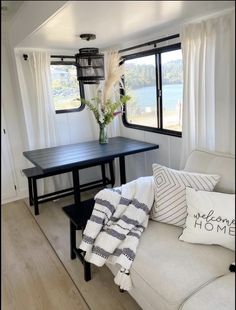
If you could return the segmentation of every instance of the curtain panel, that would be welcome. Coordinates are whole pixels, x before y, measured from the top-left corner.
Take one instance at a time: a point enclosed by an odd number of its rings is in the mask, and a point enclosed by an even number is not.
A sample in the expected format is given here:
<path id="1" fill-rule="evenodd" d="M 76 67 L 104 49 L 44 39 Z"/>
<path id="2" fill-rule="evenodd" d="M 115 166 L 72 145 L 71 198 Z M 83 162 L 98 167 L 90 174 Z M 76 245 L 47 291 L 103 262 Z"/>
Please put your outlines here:
<path id="1" fill-rule="evenodd" d="M 23 55 L 22 51 L 16 51 L 16 60 L 18 77 L 20 88 L 26 128 L 28 144 L 29 150 L 57 146 L 58 142 L 56 118 L 55 109 L 53 104 L 51 87 L 50 64 L 51 61 L 49 52 L 45 51 L 31 51 L 27 52 L 28 57 L 25 61 L 22 56 Z M 60 175 L 46 178 L 38 181 L 38 190 L 40 195 L 60 189 L 72 187 L 71 175 L 67 174 Z"/>
<path id="2" fill-rule="evenodd" d="M 184 82 L 183 99 L 183 115 L 181 169 L 183 167 L 190 152 L 195 149 L 203 149 L 213 151 L 235 154 L 235 93 L 234 89 L 235 79 L 235 12 L 232 11 L 223 15 L 196 23 L 184 25 L 181 32 L 181 42 L 183 57 L 183 78 Z"/>

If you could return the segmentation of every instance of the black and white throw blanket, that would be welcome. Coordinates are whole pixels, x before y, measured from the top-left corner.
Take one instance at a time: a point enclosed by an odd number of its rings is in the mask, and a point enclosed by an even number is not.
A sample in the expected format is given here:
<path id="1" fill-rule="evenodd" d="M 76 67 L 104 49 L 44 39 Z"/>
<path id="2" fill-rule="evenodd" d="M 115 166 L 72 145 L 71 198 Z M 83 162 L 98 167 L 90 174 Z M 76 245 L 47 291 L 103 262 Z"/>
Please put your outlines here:
<path id="1" fill-rule="evenodd" d="M 95 197 L 95 205 L 91 216 L 87 223 L 86 227 L 83 233 L 82 241 L 79 248 L 86 252 L 85 260 L 97 266 L 102 266 L 107 262 L 114 264 L 119 264 L 121 268 L 114 280 L 121 290 L 129 290 L 133 287 L 129 271 L 134 260 L 141 235 L 147 226 L 149 217 L 149 213 L 154 201 L 153 177 L 142 177 L 119 187 L 112 189 L 102 189 Z"/>

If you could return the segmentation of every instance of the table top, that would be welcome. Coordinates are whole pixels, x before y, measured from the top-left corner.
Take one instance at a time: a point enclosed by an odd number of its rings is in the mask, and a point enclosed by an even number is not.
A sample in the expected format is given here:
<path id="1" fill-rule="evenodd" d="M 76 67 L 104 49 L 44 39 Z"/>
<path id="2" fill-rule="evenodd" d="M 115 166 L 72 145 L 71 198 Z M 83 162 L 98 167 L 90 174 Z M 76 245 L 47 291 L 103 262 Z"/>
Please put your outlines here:
<path id="1" fill-rule="evenodd" d="M 44 172 L 50 172 L 54 170 L 64 169 L 68 169 L 76 167 L 80 167 L 112 159 L 118 157 L 151 150 L 158 149 L 159 145 L 121 137 L 116 137 L 112 138 L 109 138 L 109 144 L 101 144 L 97 141 L 92 141 L 65 145 L 23 152 L 23 154 L 27 159 Z"/>

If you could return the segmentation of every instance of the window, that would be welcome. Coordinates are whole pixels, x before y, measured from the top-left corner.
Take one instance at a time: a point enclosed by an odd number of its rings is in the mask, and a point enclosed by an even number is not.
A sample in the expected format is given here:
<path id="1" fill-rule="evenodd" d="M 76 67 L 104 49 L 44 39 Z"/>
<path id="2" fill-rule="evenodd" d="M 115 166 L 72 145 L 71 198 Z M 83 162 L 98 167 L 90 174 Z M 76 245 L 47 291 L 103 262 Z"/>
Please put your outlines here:
<path id="1" fill-rule="evenodd" d="M 81 100 L 77 100 L 82 97 L 84 98 L 84 93 L 83 84 L 78 82 L 76 70 L 76 66 L 72 64 L 65 64 L 65 61 L 61 64 L 57 61 L 55 65 L 52 61 L 50 68 L 51 70 L 52 88 L 52 92 L 53 100 L 56 112 L 56 113 L 75 112 L 80 111 L 84 108 L 84 104 L 81 104 Z"/>
<path id="2" fill-rule="evenodd" d="M 125 93 L 131 97 L 130 102 L 126 105 L 123 117 L 123 121 L 126 126 L 149 131 L 153 131 L 176 136 L 181 136 L 182 126 L 182 104 L 183 82 L 182 54 L 180 44 L 173 45 L 131 55 L 125 56 L 125 73 L 124 77 L 125 89 Z"/>

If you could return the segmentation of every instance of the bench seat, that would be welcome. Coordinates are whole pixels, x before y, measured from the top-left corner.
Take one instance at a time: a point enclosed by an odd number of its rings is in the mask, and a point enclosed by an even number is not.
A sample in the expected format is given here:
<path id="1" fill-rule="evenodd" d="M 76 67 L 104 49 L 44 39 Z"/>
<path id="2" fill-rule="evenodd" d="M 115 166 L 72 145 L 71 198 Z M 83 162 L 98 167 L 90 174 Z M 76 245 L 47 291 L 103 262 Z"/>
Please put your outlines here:
<path id="1" fill-rule="evenodd" d="M 31 206 L 34 206 L 34 211 L 35 215 L 39 215 L 39 204 L 42 203 L 61 198 L 74 194 L 74 189 L 73 187 L 49 193 L 42 195 L 38 196 L 37 184 L 37 180 L 52 176 L 58 175 L 63 173 L 70 172 L 70 170 L 57 170 L 46 173 L 43 172 L 40 168 L 36 167 L 24 169 L 21 171 L 24 173 L 28 180 L 29 202 Z M 81 192 L 100 187 L 104 187 L 108 185 L 114 186 L 115 179 L 114 175 L 113 164 L 113 159 L 103 163 L 99 163 L 96 165 L 92 165 L 93 166 L 101 166 L 101 170 L 102 178 L 99 180 L 80 185 L 80 190 Z M 110 178 L 106 178 L 105 168 L 105 164 L 109 164 Z M 91 166 L 87 166 L 80 169 L 85 169 Z"/>
<path id="2" fill-rule="evenodd" d="M 77 248 L 76 247 L 76 230 L 81 230 L 83 231 L 87 223 L 87 222 L 91 215 L 93 210 L 94 204 L 95 203 L 94 199 L 91 199 L 81 202 L 79 206 L 73 205 L 66 206 L 62 208 L 65 213 L 68 217 L 70 221 L 70 253 L 71 259 L 79 258 L 84 267 L 84 277 L 85 281 L 87 281 L 91 280 L 91 272 L 90 263 L 86 262 L 84 259 L 85 252 Z"/>

